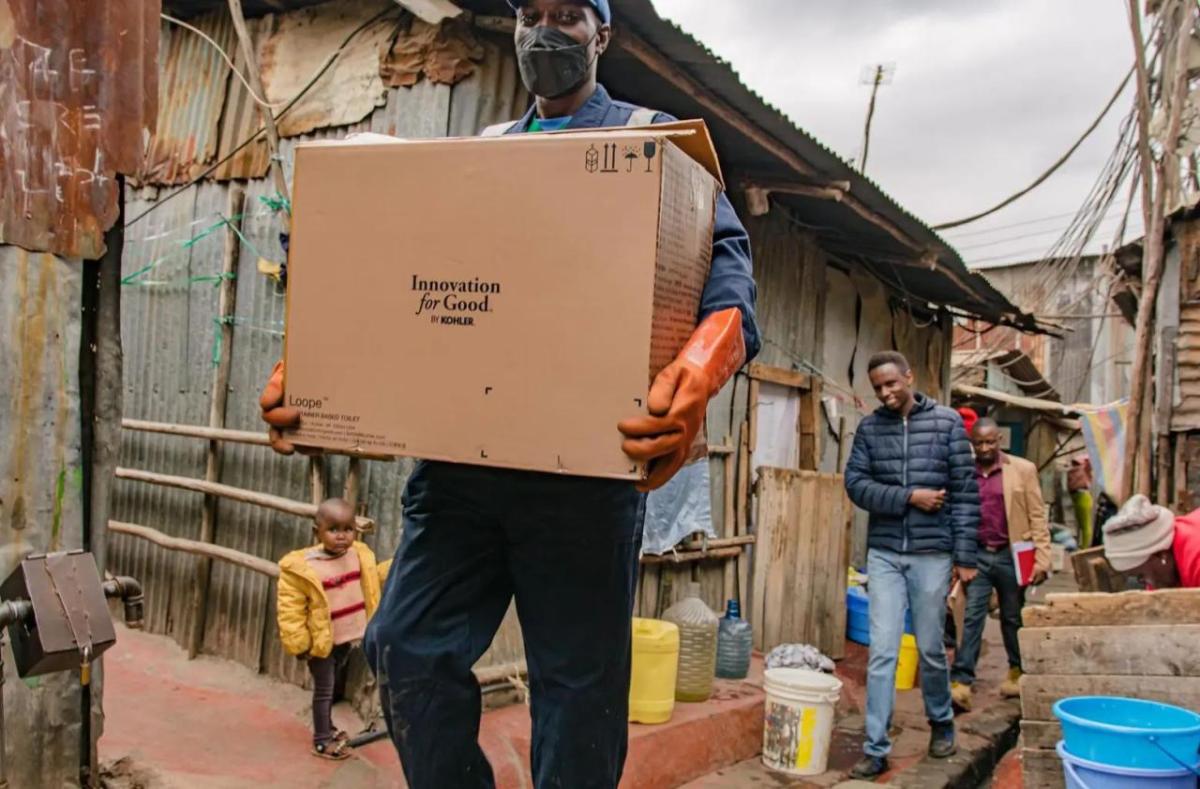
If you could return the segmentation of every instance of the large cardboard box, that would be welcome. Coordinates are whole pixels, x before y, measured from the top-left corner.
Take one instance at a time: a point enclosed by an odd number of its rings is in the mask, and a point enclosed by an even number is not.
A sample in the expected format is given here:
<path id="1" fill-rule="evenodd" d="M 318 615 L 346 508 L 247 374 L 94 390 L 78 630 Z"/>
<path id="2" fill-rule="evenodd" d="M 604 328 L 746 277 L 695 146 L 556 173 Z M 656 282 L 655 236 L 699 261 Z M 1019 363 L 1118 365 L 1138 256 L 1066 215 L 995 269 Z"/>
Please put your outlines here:
<path id="1" fill-rule="evenodd" d="M 285 392 L 303 414 L 294 442 L 342 451 L 394 455 L 598 477 L 637 479 L 645 472 L 622 452 L 617 422 L 643 412 L 652 376 L 673 359 L 692 332 L 711 260 L 711 237 L 721 175 L 711 140 L 701 121 L 658 126 L 488 138 L 409 141 L 372 135 L 297 145 L 288 276 Z"/>

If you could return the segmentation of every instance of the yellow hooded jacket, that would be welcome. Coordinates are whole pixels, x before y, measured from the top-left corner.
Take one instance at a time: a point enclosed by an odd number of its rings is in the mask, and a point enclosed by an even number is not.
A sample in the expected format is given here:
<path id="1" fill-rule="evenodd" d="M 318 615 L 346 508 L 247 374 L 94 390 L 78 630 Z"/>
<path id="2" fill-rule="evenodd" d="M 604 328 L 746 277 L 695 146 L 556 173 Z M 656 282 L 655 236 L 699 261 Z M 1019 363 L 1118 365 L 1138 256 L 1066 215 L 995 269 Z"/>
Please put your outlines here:
<path id="1" fill-rule="evenodd" d="M 329 656 L 333 649 L 332 622 L 328 600 L 320 580 L 305 558 L 313 546 L 290 552 L 279 561 L 281 571 L 277 585 L 277 620 L 283 648 L 291 655 L 321 658 Z M 359 559 L 362 589 L 368 621 L 380 602 L 382 584 L 392 563 L 390 559 L 378 565 L 373 550 L 359 540 L 351 544 Z"/>

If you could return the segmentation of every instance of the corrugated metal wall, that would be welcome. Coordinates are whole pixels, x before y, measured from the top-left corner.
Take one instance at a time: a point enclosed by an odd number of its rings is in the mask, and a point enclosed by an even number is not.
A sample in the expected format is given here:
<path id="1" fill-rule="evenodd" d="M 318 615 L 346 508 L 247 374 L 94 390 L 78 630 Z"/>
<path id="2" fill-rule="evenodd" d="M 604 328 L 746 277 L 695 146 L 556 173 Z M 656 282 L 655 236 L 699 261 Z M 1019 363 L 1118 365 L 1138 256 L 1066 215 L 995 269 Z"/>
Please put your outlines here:
<path id="1" fill-rule="evenodd" d="M 0 244 L 0 382 L 4 382 L 0 410 L 0 579 L 6 578 L 28 553 L 80 548 L 83 536 L 79 363 L 81 321 L 82 263 Z M 25 682 L 17 679 L 14 662 L 8 659 L 4 666 L 7 761 L 11 786 L 76 785 L 79 773 L 80 699 L 78 679 L 69 672 L 56 673 Z"/>
<path id="2" fill-rule="evenodd" d="M 229 215 L 229 183 L 204 182 L 167 201 L 128 230 L 122 274 L 131 280 L 123 292 L 122 327 L 125 346 L 125 417 L 193 425 L 207 424 L 215 353 L 233 354 L 225 427 L 256 431 L 262 429 L 256 397 L 272 365 L 281 356 L 284 297 L 273 282 L 256 271 L 257 258 L 284 259 L 278 238 L 284 219 L 259 200 L 275 191 L 268 178 L 246 182 L 241 231 L 246 239 L 239 252 L 234 337 L 231 347 L 216 348 L 217 290 L 210 279 L 221 272 L 225 234 L 221 217 Z M 453 87 L 422 81 L 413 88 L 388 88 L 385 104 L 360 123 L 284 141 L 282 151 L 289 176 L 295 141 L 368 130 L 409 137 L 474 135 L 483 125 L 518 116 L 526 105 L 512 53 L 499 39 L 486 39 L 486 56 L 473 75 Z M 292 681 L 304 681 L 303 666 L 282 652 L 275 632 L 272 584 L 257 574 L 218 562 L 213 565 L 203 650 Z M 184 642 L 191 629 L 195 559 L 132 538 L 113 535 L 110 555 L 112 569 L 142 578 L 147 588 L 147 628 Z M 310 524 L 303 519 L 224 499 L 218 505 L 216 542 L 272 560 L 310 541 Z M 117 481 L 113 517 L 193 539 L 199 533 L 203 496 L 129 481 Z M 224 445 L 221 483 L 307 501 L 307 461 L 300 457 L 282 458 L 258 446 Z M 370 540 L 380 555 L 392 555 L 398 543 L 402 489 L 412 464 L 404 460 L 390 463 L 364 462 L 360 498 L 380 529 Z M 206 449 L 204 441 L 125 431 L 120 465 L 202 479 Z M 522 656 L 519 633 L 510 621 L 483 663 L 505 663 Z M 135 217 L 167 193 L 148 188 L 131 194 L 126 215 Z M 329 491 L 340 491 L 347 461 L 333 460 Z"/>

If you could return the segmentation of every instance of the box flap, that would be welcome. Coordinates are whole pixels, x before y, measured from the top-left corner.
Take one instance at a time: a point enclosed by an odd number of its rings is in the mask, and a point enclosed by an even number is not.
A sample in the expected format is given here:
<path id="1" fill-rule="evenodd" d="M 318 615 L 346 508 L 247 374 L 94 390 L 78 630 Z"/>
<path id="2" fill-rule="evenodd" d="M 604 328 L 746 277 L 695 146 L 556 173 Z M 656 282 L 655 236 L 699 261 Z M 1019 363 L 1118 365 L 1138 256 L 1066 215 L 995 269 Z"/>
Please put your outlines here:
<path id="1" fill-rule="evenodd" d="M 456 144 L 466 142 L 478 142 L 497 143 L 517 140 L 550 139 L 564 135 L 616 137 L 625 136 L 644 136 L 648 133 L 661 137 L 667 137 L 682 151 L 706 169 L 724 188 L 725 184 L 714 144 L 704 121 L 700 119 L 692 119 L 640 126 L 583 128 L 530 134 L 482 137 L 404 138 L 370 132 L 356 133 L 340 139 L 307 140 L 297 143 L 296 148 L 316 147 L 371 146 L 399 143 L 422 144 Z"/>
<path id="2" fill-rule="evenodd" d="M 552 132 L 543 132 L 534 136 L 547 137 L 566 135 L 579 136 L 593 134 L 613 135 L 630 134 L 644 135 L 648 132 L 657 136 L 666 136 L 686 154 L 707 170 L 724 189 L 724 181 L 715 147 L 706 125 L 702 119 L 692 119 L 638 126 L 608 127 L 569 129 Z M 490 139 L 512 139 L 516 137 L 529 135 L 512 135 L 507 137 L 487 138 Z"/>

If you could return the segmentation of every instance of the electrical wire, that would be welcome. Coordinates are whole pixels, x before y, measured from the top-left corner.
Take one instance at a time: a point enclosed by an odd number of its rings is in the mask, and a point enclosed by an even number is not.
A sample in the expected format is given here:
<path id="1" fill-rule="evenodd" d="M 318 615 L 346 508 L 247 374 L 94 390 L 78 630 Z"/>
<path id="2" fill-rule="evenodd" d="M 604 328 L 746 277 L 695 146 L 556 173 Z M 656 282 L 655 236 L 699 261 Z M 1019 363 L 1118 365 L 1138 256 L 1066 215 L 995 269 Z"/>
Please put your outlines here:
<path id="1" fill-rule="evenodd" d="M 275 118 L 279 119 L 286 115 L 299 101 L 320 79 L 355 37 L 364 30 L 387 15 L 394 13 L 405 13 L 400 6 L 385 8 L 350 32 L 337 48 L 328 55 L 323 65 L 317 69 L 312 77 L 283 108 Z M 258 130 L 238 145 L 228 154 L 185 184 L 177 188 L 133 218 L 125 223 L 124 227 L 128 228 L 170 200 L 199 183 L 232 159 L 245 148 L 256 141 L 267 130 L 262 125 Z"/>
<path id="2" fill-rule="evenodd" d="M 1099 114 L 1083 133 L 1060 158 L 1030 184 L 989 209 L 961 219 L 932 226 L 935 231 L 945 230 L 972 223 L 1001 210 L 1032 191 L 1044 182 L 1066 163 L 1088 137 L 1094 132 L 1125 89 L 1135 70 L 1131 67 L 1112 96 Z"/>
<path id="3" fill-rule="evenodd" d="M 1042 223 L 1054 220 L 1074 217 L 1078 211 L 1071 211 L 1058 214 L 1002 225 L 960 232 L 952 229 L 949 232 L 953 238 L 962 238 L 993 233 L 998 231 Z"/>
<path id="4" fill-rule="evenodd" d="M 244 75 L 236 66 L 232 59 L 219 43 L 202 30 L 184 21 L 164 13 L 160 13 L 161 18 L 171 23 L 186 29 L 199 36 L 214 48 L 224 60 L 230 69 L 243 85 L 252 99 L 262 107 L 272 110 L 286 105 L 287 101 L 272 103 L 268 102 L 264 97 L 260 97 Z"/>

